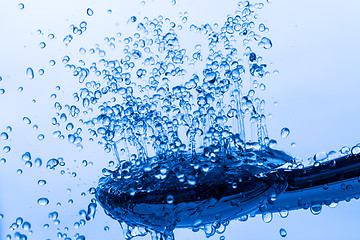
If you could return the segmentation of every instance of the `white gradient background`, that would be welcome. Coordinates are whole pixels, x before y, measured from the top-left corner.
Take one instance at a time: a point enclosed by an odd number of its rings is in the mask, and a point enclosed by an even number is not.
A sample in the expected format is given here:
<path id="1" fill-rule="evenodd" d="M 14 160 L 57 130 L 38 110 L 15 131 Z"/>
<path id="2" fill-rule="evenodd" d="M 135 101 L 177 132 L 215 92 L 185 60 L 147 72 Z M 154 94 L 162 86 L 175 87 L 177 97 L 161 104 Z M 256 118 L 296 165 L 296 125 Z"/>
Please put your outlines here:
<path id="1" fill-rule="evenodd" d="M 25 8 L 18 10 L 18 1 L 0 0 L 0 75 L 3 79 L 0 83 L 0 88 L 4 88 L 6 93 L 0 96 L 0 132 L 4 131 L 9 124 L 14 128 L 8 141 L 0 140 L 0 156 L 7 159 L 6 164 L 0 166 L 0 212 L 5 216 L 0 221 L 0 239 L 4 239 L 12 222 L 20 216 L 31 223 L 33 232 L 29 239 L 56 239 L 57 226 L 64 233 L 64 226 L 69 226 L 69 236 L 74 237 L 73 223 L 79 220 L 78 211 L 86 207 L 91 196 L 81 197 L 80 193 L 95 185 L 104 167 L 112 156 L 106 154 L 94 143 L 84 143 L 84 150 L 80 151 L 65 141 L 60 141 L 52 136 L 51 118 L 55 113 L 50 93 L 56 93 L 55 86 L 61 86 L 58 100 L 71 103 L 68 97 L 80 87 L 75 78 L 65 71 L 61 60 L 64 55 L 80 55 L 75 51 L 81 46 L 90 48 L 107 36 L 113 36 L 119 31 L 126 35 L 126 23 L 131 15 L 155 17 L 160 14 L 178 21 L 179 12 L 189 12 L 189 21 L 185 27 L 195 24 L 223 22 L 228 13 L 234 13 L 238 1 L 179 0 L 173 7 L 168 0 L 152 0 L 141 6 L 140 1 L 106 1 L 82 0 L 78 1 L 30 0 L 23 1 Z M 272 67 L 281 73 L 266 83 L 267 112 L 274 114 L 268 121 L 269 135 L 279 141 L 278 148 L 304 159 L 321 151 L 339 150 L 343 146 L 352 146 L 360 141 L 359 61 L 360 51 L 359 42 L 360 2 L 355 0 L 333 1 L 314 1 L 308 0 L 298 1 L 275 0 L 257 13 L 270 30 L 268 34 L 274 46 L 264 54 L 265 62 L 272 62 Z M 324 207 L 320 215 L 314 216 L 308 211 L 293 211 L 284 220 L 276 213 L 271 223 L 265 224 L 259 216 L 244 223 L 232 221 L 224 235 L 228 240 L 243 239 L 280 239 L 279 228 L 285 228 L 288 234 L 285 239 L 357 239 L 358 234 L 360 202 L 353 200 L 349 203 L 342 202 L 334 209 Z M 78 230 L 89 240 L 105 239 L 114 240 L 123 239 L 119 225 L 104 214 L 99 206 L 95 221 L 89 222 Z M 66 162 L 65 171 L 77 171 L 78 177 L 74 178 L 67 174 L 63 176 L 57 171 L 50 171 L 44 168 L 26 168 L 20 156 L 27 151 L 31 152 L 34 159 L 40 156 L 43 160 L 62 156 Z M 84 20 L 88 22 L 88 30 L 81 36 L 76 36 L 67 49 L 62 42 L 63 37 L 70 33 L 70 24 L 78 24 Z M 205 239 L 204 233 L 193 233 L 189 230 L 175 230 L 176 239 Z M 25 69 L 30 66 L 36 71 L 44 67 L 45 76 L 36 75 L 32 81 L 25 76 Z M 58 211 L 61 225 L 56 226 L 50 222 L 47 216 L 51 211 Z M 35 201 L 44 195 L 50 199 L 49 206 L 39 207 Z M 280 129 L 285 126 L 292 130 L 288 138 L 280 139 Z M 83 168 L 80 163 L 84 159 L 94 162 L 94 166 Z M 23 115 L 32 118 L 31 127 L 22 122 Z M 1 149 L 8 144 L 13 150 L 6 155 Z M 39 133 L 44 133 L 47 137 L 41 142 L 35 139 Z M 42 187 L 37 186 L 38 179 L 46 179 L 48 183 Z M 88 17 L 85 11 L 89 7 L 93 9 L 95 15 Z M 55 33 L 56 39 L 50 41 L 47 37 L 48 33 Z M 51 68 L 48 62 L 54 58 L 58 64 Z M 48 44 L 44 50 L 39 47 L 41 40 Z M 48 222 L 51 228 L 44 230 L 41 226 Z M 20 167 L 24 172 L 21 176 L 15 172 Z M 43 30 L 44 35 L 36 34 L 37 29 Z M 73 205 L 66 203 L 71 197 L 74 201 Z M 110 226 L 110 231 L 103 231 L 104 226 Z M 24 91 L 20 93 L 16 89 L 24 86 Z M 274 101 L 280 102 L 278 108 L 273 105 Z M 40 129 L 33 129 L 32 124 L 37 124 Z M 296 141 L 295 149 L 289 145 Z M 210 239 L 219 239 L 218 234 Z M 61 202 L 62 206 L 56 206 L 56 202 Z M 112 8 L 112 15 L 106 12 Z"/>

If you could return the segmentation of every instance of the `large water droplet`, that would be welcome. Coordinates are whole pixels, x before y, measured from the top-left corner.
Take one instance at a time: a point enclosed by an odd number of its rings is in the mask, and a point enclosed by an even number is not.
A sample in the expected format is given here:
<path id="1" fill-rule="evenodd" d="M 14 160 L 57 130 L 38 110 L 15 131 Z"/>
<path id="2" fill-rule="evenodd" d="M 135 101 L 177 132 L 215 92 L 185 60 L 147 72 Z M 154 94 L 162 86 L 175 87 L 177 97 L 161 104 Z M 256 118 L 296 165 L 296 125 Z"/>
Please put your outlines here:
<path id="1" fill-rule="evenodd" d="M 266 223 L 270 223 L 271 222 L 273 218 L 273 214 L 271 213 L 263 213 L 262 216 L 262 220 Z"/>

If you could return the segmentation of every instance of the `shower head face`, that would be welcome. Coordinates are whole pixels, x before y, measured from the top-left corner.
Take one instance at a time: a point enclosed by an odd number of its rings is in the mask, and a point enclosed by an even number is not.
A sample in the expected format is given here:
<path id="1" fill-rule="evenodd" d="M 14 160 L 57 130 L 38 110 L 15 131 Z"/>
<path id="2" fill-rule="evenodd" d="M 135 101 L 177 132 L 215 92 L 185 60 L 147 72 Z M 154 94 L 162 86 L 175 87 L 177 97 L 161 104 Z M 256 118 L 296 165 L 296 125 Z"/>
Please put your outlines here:
<path id="1" fill-rule="evenodd" d="M 289 161 L 290 157 L 282 152 L 266 149 L 267 150 L 232 154 L 224 154 L 218 158 L 210 159 L 200 155 L 194 157 L 190 155 L 183 155 L 175 159 L 158 159 L 152 163 L 136 166 L 132 165 L 121 169 L 108 176 L 101 178 L 97 190 L 97 198 L 104 208 L 106 213 L 120 222 L 124 222 L 132 226 L 140 226 L 160 232 L 170 231 L 177 227 L 199 227 L 205 224 L 234 219 L 258 210 L 260 206 L 264 205 L 271 199 L 275 198 L 286 189 L 287 184 L 277 172 L 273 171 L 274 167 Z"/>

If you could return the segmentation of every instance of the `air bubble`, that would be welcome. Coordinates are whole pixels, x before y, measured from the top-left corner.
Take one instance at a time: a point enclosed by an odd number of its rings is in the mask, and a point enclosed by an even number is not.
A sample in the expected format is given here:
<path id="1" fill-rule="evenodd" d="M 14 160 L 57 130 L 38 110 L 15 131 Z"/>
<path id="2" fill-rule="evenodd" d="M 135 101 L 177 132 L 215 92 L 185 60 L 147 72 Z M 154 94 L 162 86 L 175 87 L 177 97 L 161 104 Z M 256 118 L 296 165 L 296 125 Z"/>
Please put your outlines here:
<path id="1" fill-rule="evenodd" d="M 19 9 L 22 10 L 23 10 L 25 6 L 24 5 L 23 3 L 19 3 L 18 6 Z"/>

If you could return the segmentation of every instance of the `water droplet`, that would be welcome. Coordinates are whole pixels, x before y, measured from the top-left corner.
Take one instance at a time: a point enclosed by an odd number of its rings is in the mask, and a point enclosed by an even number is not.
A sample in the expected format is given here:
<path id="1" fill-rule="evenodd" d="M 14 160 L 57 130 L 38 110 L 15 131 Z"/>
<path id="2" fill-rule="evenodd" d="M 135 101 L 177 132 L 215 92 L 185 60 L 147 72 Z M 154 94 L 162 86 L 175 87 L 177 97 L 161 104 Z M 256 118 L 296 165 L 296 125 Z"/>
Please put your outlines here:
<path id="1" fill-rule="evenodd" d="M 360 153 L 360 146 L 354 146 L 351 150 L 351 154 L 356 155 Z"/>
<path id="2" fill-rule="evenodd" d="M 166 200 L 168 204 L 172 204 L 174 202 L 174 198 L 173 195 L 168 195 L 166 199 Z"/>
<path id="3" fill-rule="evenodd" d="M 41 186 L 45 185 L 46 184 L 46 180 L 40 179 L 42 180 L 38 180 L 38 185 Z"/>
<path id="4" fill-rule="evenodd" d="M 279 211 L 279 213 L 281 217 L 281 218 L 285 218 L 289 215 L 289 211 L 285 209 L 283 209 Z"/>
<path id="5" fill-rule="evenodd" d="M 37 201 L 37 203 L 41 206 L 45 206 L 49 204 L 49 200 L 46 198 L 39 198 Z"/>
<path id="6" fill-rule="evenodd" d="M 26 161 L 25 164 L 26 167 L 31 168 L 32 166 L 32 162 L 30 161 Z"/>
<path id="7" fill-rule="evenodd" d="M 39 134 L 37 137 L 37 139 L 41 141 L 42 140 L 45 138 L 44 134 Z"/>
<path id="8" fill-rule="evenodd" d="M 321 213 L 322 208 L 322 204 L 315 204 L 311 205 L 311 206 L 310 210 L 312 214 L 317 215 Z"/>
<path id="9" fill-rule="evenodd" d="M 44 42 L 40 42 L 39 46 L 40 46 L 41 49 L 44 49 L 46 47 L 46 43 Z"/>
<path id="10" fill-rule="evenodd" d="M 289 136 L 290 132 L 291 131 L 287 128 L 285 127 L 281 129 L 281 137 L 283 138 L 287 138 Z"/>
<path id="11" fill-rule="evenodd" d="M 8 138 L 8 134 L 6 132 L 2 132 L 0 135 L 0 136 L 3 140 L 7 140 Z"/>
<path id="12" fill-rule="evenodd" d="M 66 46 L 72 41 L 73 37 L 72 35 L 67 35 L 63 40 L 63 42 Z"/>
<path id="13" fill-rule="evenodd" d="M 29 124 L 31 124 L 31 122 L 30 118 L 26 117 L 23 117 L 23 119 L 24 123 Z"/>
<path id="14" fill-rule="evenodd" d="M 29 231 L 31 228 L 31 224 L 30 223 L 26 221 L 26 223 L 25 221 L 22 225 L 22 228 L 27 231 Z"/>
<path id="15" fill-rule="evenodd" d="M 97 204 L 95 203 L 90 203 L 88 206 L 88 210 L 86 216 L 86 220 L 89 221 L 93 219 L 94 219 L 96 211 Z"/>
<path id="16" fill-rule="evenodd" d="M 24 9 L 24 4 L 23 3 L 19 3 L 18 6 L 19 9 L 22 10 Z"/>
<path id="17" fill-rule="evenodd" d="M 263 213 L 262 216 L 262 220 L 266 223 L 270 223 L 271 222 L 273 218 L 273 214 L 271 213 Z"/>
<path id="18" fill-rule="evenodd" d="M 287 235 L 287 231 L 283 228 L 282 227 L 279 231 L 281 237 L 286 237 Z"/>
<path id="19" fill-rule="evenodd" d="M 28 161 L 31 160 L 31 156 L 30 152 L 25 152 L 22 156 L 22 160 L 24 161 Z"/>
<path id="20" fill-rule="evenodd" d="M 26 75 L 27 75 L 29 79 L 34 79 L 34 72 L 32 68 L 30 67 L 29 66 L 26 70 Z"/>
<path id="21" fill-rule="evenodd" d="M 73 130 L 74 127 L 72 123 L 68 123 L 66 126 L 66 130 L 70 131 Z"/>
<path id="22" fill-rule="evenodd" d="M 318 152 L 320 153 L 315 154 L 313 158 L 316 162 L 317 160 L 317 162 L 326 160 L 328 156 L 327 153 L 323 152 Z"/>
<path id="23" fill-rule="evenodd" d="M 345 155 L 349 154 L 350 150 L 350 148 L 346 146 L 345 146 L 341 148 L 340 151 L 341 154 Z"/>
<path id="24" fill-rule="evenodd" d="M 59 163 L 58 159 L 53 158 L 49 160 L 48 161 L 46 167 L 49 169 L 55 169 L 55 168 Z"/>
<path id="25" fill-rule="evenodd" d="M 261 47 L 265 49 L 270 49 L 272 47 L 272 43 L 270 39 L 269 38 L 263 37 L 259 43 L 259 45 L 258 43 L 259 47 Z"/>
<path id="26" fill-rule="evenodd" d="M 3 149 L 4 152 L 7 153 L 11 151 L 11 147 L 9 146 L 4 146 Z"/>
<path id="27" fill-rule="evenodd" d="M 22 169 L 18 169 L 17 172 L 17 174 L 21 175 L 23 173 Z"/>
<path id="28" fill-rule="evenodd" d="M 40 158 L 36 158 L 34 162 L 36 167 L 40 167 L 42 164 L 42 160 Z"/>
<path id="29" fill-rule="evenodd" d="M 93 14 L 93 10 L 90 8 L 87 9 L 87 14 L 88 16 L 92 16 Z"/>

